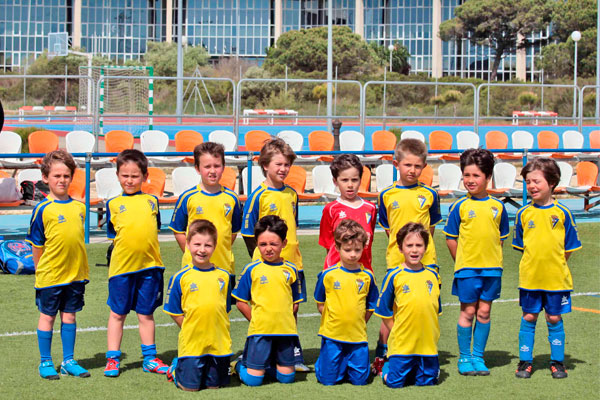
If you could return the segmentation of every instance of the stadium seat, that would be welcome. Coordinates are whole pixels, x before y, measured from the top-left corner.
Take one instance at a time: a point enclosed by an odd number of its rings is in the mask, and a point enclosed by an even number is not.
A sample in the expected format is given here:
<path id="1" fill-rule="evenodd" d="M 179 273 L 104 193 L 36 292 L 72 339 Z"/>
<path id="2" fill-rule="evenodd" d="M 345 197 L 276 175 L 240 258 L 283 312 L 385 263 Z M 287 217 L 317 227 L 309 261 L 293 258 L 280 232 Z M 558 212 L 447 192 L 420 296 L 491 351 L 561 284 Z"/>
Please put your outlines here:
<path id="1" fill-rule="evenodd" d="M 329 197 L 338 197 L 339 193 L 333 181 L 333 177 L 329 165 L 318 165 L 313 168 L 312 173 L 314 192 L 317 193 L 323 193 Z"/>
<path id="2" fill-rule="evenodd" d="M 334 137 L 330 132 L 321 130 L 317 130 L 309 133 L 309 151 L 333 151 L 334 145 Z M 303 156 L 310 159 L 317 159 L 323 161 L 332 161 L 334 156 L 328 155 L 319 155 L 315 156 Z"/>
<path id="3" fill-rule="evenodd" d="M 359 131 L 351 130 L 340 132 L 339 139 L 340 147 L 340 151 L 352 152 L 359 151 L 364 151 L 365 138 Z"/>
<path id="4" fill-rule="evenodd" d="M 430 133 L 429 138 L 429 150 L 451 150 L 453 141 L 452 135 L 446 131 L 440 130 L 435 130 Z M 429 154 L 429 158 L 438 159 L 445 159 L 443 154 Z"/>
<path id="5" fill-rule="evenodd" d="M 237 152 L 237 139 L 233 132 L 225 130 L 214 130 L 209 133 L 209 141 L 218 143 L 222 144 L 225 148 L 225 152 Z M 240 159 L 235 156 L 225 156 L 226 160 L 230 160 L 235 161 Z"/>
<path id="6" fill-rule="evenodd" d="M 225 167 L 221 178 L 219 182 L 221 185 L 233 191 L 235 190 L 235 187 L 237 178 L 237 174 L 236 169 L 229 167 Z"/>
<path id="7" fill-rule="evenodd" d="M 434 172 L 431 166 L 430 165 L 426 165 L 423 170 L 418 180 L 422 183 L 426 185 L 431 187 L 433 183 Z"/>
<path id="8" fill-rule="evenodd" d="M 303 136 L 299 132 L 292 130 L 285 130 L 278 132 L 277 137 L 282 139 L 296 152 L 301 151 L 303 146 L 304 140 Z"/>
<path id="9" fill-rule="evenodd" d="M 461 196 L 466 194 L 466 191 L 459 189 L 462 176 L 462 173 L 459 167 L 455 164 L 446 163 L 448 164 L 442 164 L 438 167 L 438 171 L 439 185 L 438 194 L 442 197 L 446 197 Z"/>
<path id="10" fill-rule="evenodd" d="M 102 168 L 96 171 L 95 176 L 96 191 L 98 198 L 104 201 L 121 194 L 122 190 L 121 186 L 117 177 L 117 172 L 116 168 L 110 167 L 112 168 Z"/>
<path id="11" fill-rule="evenodd" d="M 196 186 L 200 183 L 201 179 L 200 175 L 197 172 L 194 167 L 189 167 L 178 167 L 173 170 L 172 173 L 173 196 L 178 197 L 185 191 L 191 188 Z"/>
<path id="12" fill-rule="evenodd" d="M 260 152 L 265 142 L 271 139 L 271 135 L 263 130 L 251 130 L 246 133 L 244 137 L 245 143 L 245 147 L 246 151 L 251 152 Z"/>
<path id="13" fill-rule="evenodd" d="M 500 150 L 508 148 L 508 136 L 504 132 L 493 130 L 488 132 L 485 136 L 486 145 L 486 149 L 491 150 Z M 521 159 L 523 156 L 506 153 L 495 153 L 495 156 L 502 159 Z"/>
<path id="14" fill-rule="evenodd" d="M 414 130 L 406 130 L 408 131 L 403 131 L 401 134 L 401 140 L 409 138 L 416 139 L 421 141 L 425 144 L 425 137 L 421 132 Z"/>
<path id="15" fill-rule="evenodd" d="M 512 144 L 512 149 L 526 149 L 528 150 L 534 147 L 534 136 L 530 132 L 522 130 L 518 130 L 513 132 L 511 136 Z M 513 155 L 499 155 L 499 158 L 504 159 L 520 159 L 523 157 L 523 153 L 513 153 Z"/>
<path id="16" fill-rule="evenodd" d="M 502 201 L 506 203 L 507 202 L 518 208 L 521 206 L 510 197 L 517 197 L 522 196 L 523 190 L 522 188 L 516 188 L 515 185 L 517 171 L 515 166 L 506 162 L 499 162 L 494 165 L 493 174 L 493 180 L 494 188 L 488 188 L 488 193 L 498 197 L 503 197 Z"/>
<path id="17" fill-rule="evenodd" d="M 456 138 L 457 150 L 466 150 L 471 148 L 475 148 L 475 149 L 479 147 L 479 136 L 475 132 L 471 131 L 464 130 L 458 132 Z M 440 157 L 445 160 L 452 160 L 456 161 L 460 159 L 460 154 L 448 154 Z"/>
<path id="18" fill-rule="evenodd" d="M 119 153 L 126 149 L 134 149 L 134 140 L 133 135 L 129 132 L 121 130 L 112 130 L 107 132 L 104 138 L 105 144 L 105 151 L 108 153 Z M 113 162 L 116 158 L 112 157 Z"/>
<path id="19" fill-rule="evenodd" d="M 142 132 L 140 136 L 141 151 L 145 153 L 154 152 L 167 152 L 170 140 L 168 135 L 164 132 L 159 130 L 147 130 Z M 175 156 L 177 157 L 155 156 L 148 156 L 148 160 L 153 164 L 163 164 L 176 163 L 183 160 L 183 157 Z"/>
<path id="20" fill-rule="evenodd" d="M 371 137 L 372 143 L 372 149 L 375 151 L 394 151 L 397 142 L 396 135 L 389 131 L 385 130 L 378 130 L 373 133 Z M 394 156 L 390 155 L 383 155 L 379 156 L 376 156 L 384 160 L 392 160 Z"/>
<path id="21" fill-rule="evenodd" d="M 148 176 L 146 180 L 142 184 L 142 192 L 156 196 L 162 202 L 161 198 L 163 197 L 165 184 L 166 180 L 166 175 L 162 169 L 154 167 L 148 167 Z M 171 197 L 173 198 L 168 198 L 166 202 L 174 202 L 178 199 L 175 197 Z"/>
<path id="22" fill-rule="evenodd" d="M 8 154 L 17 154 L 21 153 L 22 139 L 20 135 L 14 132 L 10 131 L 0 131 L 0 152 Z M 34 159 L 3 158 L 0 162 L 5 168 L 15 167 L 32 166 L 34 165 Z"/>
<path id="23" fill-rule="evenodd" d="M 85 203 L 86 180 L 85 173 L 85 169 L 77 168 L 75 171 L 71 184 L 70 183 L 68 194 L 74 199 Z M 90 205 L 93 206 L 97 205 L 102 199 L 96 198 L 90 198 Z"/>
<path id="24" fill-rule="evenodd" d="M 572 166 L 568 163 L 564 161 L 558 161 L 557 163 L 559 167 L 561 174 L 560 180 L 557 186 L 554 190 L 554 193 L 561 194 L 566 192 L 566 188 L 570 186 L 571 179 L 573 174 L 573 170 Z"/>
<path id="25" fill-rule="evenodd" d="M 382 164 L 377 167 L 375 171 L 376 184 L 377 192 L 380 192 L 387 187 L 394 183 L 393 175 L 394 167 L 392 164 Z"/>
<path id="26" fill-rule="evenodd" d="M 175 138 L 175 152 L 193 152 L 195 147 L 199 144 L 203 143 L 203 136 L 199 132 L 192 130 L 181 130 L 176 133 Z M 193 156 L 183 157 L 183 162 L 193 164 L 194 160 Z"/>
<path id="27" fill-rule="evenodd" d="M 42 176 L 41 171 L 39 168 L 32 168 L 28 169 L 24 169 L 20 170 L 19 171 L 16 176 L 17 185 L 20 187 L 21 183 L 25 181 L 30 181 L 35 182 L 41 180 L 42 180 Z"/>
<path id="28" fill-rule="evenodd" d="M 70 153 L 90 153 L 96 151 L 94 149 L 96 142 L 94 135 L 87 131 L 79 130 L 69 131 L 65 138 L 66 144 L 66 150 Z M 95 166 L 105 164 L 111 161 L 108 157 L 104 157 L 102 158 L 92 158 L 91 164 Z M 85 165 L 85 157 L 75 157 L 75 161 L 81 166 Z"/>
<path id="29" fill-rule="evenodd" d="M 299 200 L 311 200 L 313 201 L 322 199 L 324 195 L 323 193 L 306 193 L 305 190 L 307 178 L 306 170 L 302 167 L 294 165 L 292 165 L 288 175 L 284 181 L 284 183 L 290 186 L 297 192 Z"/>
<path id="30" fill-rule="evenodd" d="M 359 187 L 358 195 L 363 198 L 367 198 L 376 199 L 379 193 L 370 191 L 371 181 L 371 170 L 367 166 L 363 166 L 363 173 Z"/>
<path id="31" fill-rule="evenodd" d="M 29 152 L 32 153 L 42 153 L 46 154 L 50 152 L 58 149 L 59 144 L 59 140 L 57 135 L 50 131 L 42 130 L 33 132 L 28 136 Z M 40 163 L 42 159 L 38 159 L 34 162 Z"/>
<path id="32" fill-rule="evenodd" d="M 590 143 L 590 147 L 594 149 L 600 149 L 600 130 L 593 130 L 592 132 L 591 130 L 589 137 Z"/>
<path id="33" fill-rule="evenodd" d="M 559 145 L 559 136 L 555 132 L 547 130 L 543 130 L 538 133 L 537 138 L 537 147 L 541 149 L 558 149 Z M 539 156 L 544 157 L 550 157 L 555 155 L 550 153 L 539 153 Z M 572 158 L 572 156 L 569 156 L 563 153 L 562 155 L 556 154 L 557 158 Z"/>
<path id="34" fill-rule="evenodd" d="M 252 167 L 251 178 L 252 176 L 251 189 L 249 192 L 248 188 L 248 170 L 247 172 L 248 167 L 245 167 L 242 171 L 243 194 L 244 198 L 248 198 L 246 197 L 257 188 L 259 187 L 261 183 L 265 180 L 265 176 L 264 176 L 262 171 L 262 167 L 255 165 Z M 242 198 L 242 196 L 239 197 Z"/>
<path id="35" fill-rule="evenodd" d="M 600 186 L 597 185 L 598 173 L 598 168 L 595 163 L 587 161 L 581 161 L 576 166 L 576 174 L 577 186 L 573 187 L 569 186 L 566 189 L 569 194 L 576 195 L 584 198 L 584 210 L 586 211 L 600 204 L 600 200 L 596 200 L 595 202 L 591 202 L 592 199 L 597 199 L 600 194 Z"/>

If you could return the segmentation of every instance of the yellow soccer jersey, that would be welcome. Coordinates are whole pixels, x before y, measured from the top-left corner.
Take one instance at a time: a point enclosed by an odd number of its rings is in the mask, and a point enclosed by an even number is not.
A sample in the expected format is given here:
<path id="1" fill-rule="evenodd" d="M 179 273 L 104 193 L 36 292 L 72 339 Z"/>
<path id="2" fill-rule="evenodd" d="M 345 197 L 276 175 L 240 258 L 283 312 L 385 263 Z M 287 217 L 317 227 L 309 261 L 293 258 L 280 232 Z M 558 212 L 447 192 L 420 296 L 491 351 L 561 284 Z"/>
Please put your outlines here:
<path id="1" fill-rule="evenodd" d="M 441 313 L 440 282 L 438 275 L 433 269 L 426 268 L 416 271 L 399 267 L 388 271 L 384 279 L 380 296 L 376 306 L 375 314 L 383 318 L 394 318 L 394 324 L 388 340 L 388 356 L 400 355 L 409 356 L 432 356 L 438 354 L 438 342 L 440 334 L 439 317 Z"/>
<path id="2" fill-rule="evenodd" d="M 579 239 L 575 221 L 570 211 L 557 201 L 547 206 L 539 206 L 534 203 L 530 203 L 517 211 L 512 247 L 524 252 L 519 267 L 519 288 L 526 290 L 561 291 L 573 291 L 573 281 L 565 257 L 565 253 L 579 250 L 582 246 Z"/>
<path id="3" fill-rule="evenodd" d="M 297 237 L 298 217 L 298 197 L 296 191 L 289 186 L 285 185 L 280 189 L 270 188 L 263 182 L 249 197 L 244 206 L 244 220 L 242 228 L 242 236 L 254 236 L 254 226 L 259 219 L 267 215 L 277 215 L 285 221 L 288 227 L 287 238 L 287 244 L 284 248 L 281 254 L 282 258 L 293 263 L 298 270 L 302 270 L 302 258 Z M 260 255 L 256 248 L 253 255 L 253 260 L 260 260 Z"/>
<path id="4" fill-rule="evenodd" d="M 459 199 L 451 206 L 444 232 L 448 239 L 454 239 L 458 241 L 455 264 L 455 276 L 460 277 L 460 271 L 467 269 L 495 269 L 497 273 L 501 274 L 503 261 L 501 241 L 507 238 L 510 230 L 508 216 L 504 203 L 493 197 L 488 196 L 482 199 L 474 198 L 469 195 Z"/>
<path id="5" fill-rule="evenodd" d="M 388 269 L 396 267 L 404 262 L 404 258 L 396 243 L 396 234 L 404 225 L 410 222 L 422 223 L 427 230 L 441 221 L 439 196 L 435 190 L 419 181 L 416 185 L 408 186 L 401 186 L 398 182 L 386 188 L 379 195 L 379 224 L 385 229 L 389 231 L 389 238 L 386 259 Z M 422 261 L 424 265 L 436 264 L 435 247 L 430 239 L 430 243 Z"/>
<path id="6" fill-rule="evenodd" d="M 37 204 L 33 211 L 29 230 L 26 240 L 34 246 L 44 250 L 36 268 L 34 288 L 39 289 L 68 284 L 75 282 L 87 282 L 89 277 L 89 270 L 84 237 L 85 205 L 72 199 L 61 201 L 49 197 Z"/>
<path id="7" fill-rule="evenodd" d="M 338 263 L 319 274 L 315 290 L 314 297 L 317 303 L 324 303 L 319 332 L 320 336 L 336 341 L 350 343 L 368 343 L 365 317 L 366 311 L 374 311 L 378 296 L 378 292 L 374 276 L 371 272 L 363 268 L 355 271 L 346 269 Z"/>
<path id="8" fill-rule="evenodd" d="M 237 286 L 232 292 L 232 296 L 239 300 L 250 304 L 252 309 L 252 316 L 248 331 L 248 336 L 259 335 L 297 335 L 296 322 L 293 313 L 293 305 L 304 300 L 299 290 L 297 268 L 290 262 L 270 263 L 261 260 L 250 263 L 244 269 Z"/>
<path id="9" fill-rule="evenodd" d="M 158 235 L 160 228 L 160 215 L 158 205 L 158 200 L 155 196 L 139 192 L 131 195 L 123 194 L 107 201 L 107 236 L 114 241 L 114 247 L 111 257 L 109 271 L 109 278 L 119 275 L 137 272 L 144 269 L 155 268 L 164 268 L 160 254 Z"/>
<path id="10" fill-rule="evenodd" d="M 217 266 L 226 269 L 231 275 L 235 274 L 234 259 L 232 251 L 232 235 L 240 232 L 242 217 L 242 210 L 238 195 L 223 186 L 220 192 L 214 193 L 207 193 L 198 186 L 188 190 L 181 195 L 175 208 L 169 228 L 176 233 L 187 233 L 188 226 L 195 220 L 204 219 L 211 221 L 217 229 L 218 237 L 214 253 L 211 258 L 211 262 Z M 191 263 L 191 256 L 187 248 L 182 258 L 182 267 Z"/>
<path id="11" fill-rule="evenodd" d="M 164 306 L 164 312 L 171 315 L 183 315 L 184 317 L 179 335 L 178 346 L 178 357 L 194 357 L 207 355 L 218 356 L 232 355 L 229 316 L 231 291 L 228 271 L 213 267 L 206 270 L 191 266 L 186 266 L 171 277 L 168 287 L 166 300 Z"/>

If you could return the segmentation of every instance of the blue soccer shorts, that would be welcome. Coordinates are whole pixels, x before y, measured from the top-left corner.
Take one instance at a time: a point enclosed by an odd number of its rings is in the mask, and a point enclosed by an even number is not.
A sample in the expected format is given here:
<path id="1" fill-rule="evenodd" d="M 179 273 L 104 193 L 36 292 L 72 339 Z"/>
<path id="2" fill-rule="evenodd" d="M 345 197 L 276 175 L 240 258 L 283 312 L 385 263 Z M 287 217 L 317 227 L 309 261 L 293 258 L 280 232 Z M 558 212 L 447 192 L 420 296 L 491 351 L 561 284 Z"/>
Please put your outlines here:
<path id="1" fill-rule="evenodd" d="M 298 336 L 279 336 L 255 335 L 247 338 L 244 349 L 242 359 L 243 365 L 250 369 L 265 370 L 270 367 L 279 366 L 295 366 L 294 347 Z"/>
<path id="2" fill-rule="evenodd" d="M 499 298 L 501 291 L 501 277 L 479 277 L 453 278 L 452 294 L 459 297 L 459 301 L 462 303 L 474 303 L 481 299 L 482 300 L 490 302 Z"/>
<path id="3" fill-rule="evenodd" d="M 182 386 L 187 389 L 195 390 L 204 389 L 210 387 L 222 387 L 228 385 L 230 381 L 229 372 L 230 360 L 230 356 L 216 356 L 207 355 L 198 357 L 187 357 L 179 358 L 177 364 L 175 371 L 176 381 Z"/>
<path id="4" fill-rule="evenodd" d="M 437 384 L 440 370 L 438 356 L 411 356 L 396 355 L 389 357 L 387 372 L 382 375 L 383 380 L 386 385 L 391 388 L 401 388 L 409 385 L 426 386 Z"/>
<path id="5" fill-rule="evenodd" d="M 368 343 L 348 343 L 340 342 L 325 338 L 322 338 L 320 353 L 315 365 L 315 373 L 318 381 L 324 385 L 333 385 L 347 380 L 354 385 L 365 385 L 369 376 L 370 370 Z"/>
<path id="6" fill-rule="evenodd" d="M 109 293 L 107 303 L 111 310 L 118 315 L 126 315 L 132 310 L 141 315 L 152 315 L 156 308 L 162 305 L 163 299 L 164 283 L 163 272 L 163 268 L 151 268 L 128 274 L 118 275 L 109 279 Z"/>
<path id="7" fill-rule="evenodd" d="M 571 312 L 571 302 L 570 291 L 564 291 L 552 292 L 537 290 L 533 291 L 520 289 L 519 303 L 524 313 L 539 313 L 543 308 L 547 314 L 552 315 L 560 315 Z"/>
<path id="8" fill-rule="evenodd" d="M 36 289 L 36 304 L 40 312 L 45 315 L 54 316 L 60 311 L 68 313 L 75 313 L 81 311 L 84 305 L 84 295 L 86 282 L 74 282 L 65 285 Z"/>

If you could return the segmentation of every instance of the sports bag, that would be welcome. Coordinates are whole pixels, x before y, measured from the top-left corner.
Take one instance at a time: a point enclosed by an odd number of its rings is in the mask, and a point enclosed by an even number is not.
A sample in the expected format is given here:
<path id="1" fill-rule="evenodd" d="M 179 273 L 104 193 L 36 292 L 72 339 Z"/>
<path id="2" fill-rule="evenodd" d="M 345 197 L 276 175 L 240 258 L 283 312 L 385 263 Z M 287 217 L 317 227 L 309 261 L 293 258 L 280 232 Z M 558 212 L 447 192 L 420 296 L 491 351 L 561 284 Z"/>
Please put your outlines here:
<path id="1" fill-rule="evenodd" d="M 18 201 L 22 199 L 22 195 L 17 188 L 16 180 L 13 178 L 0 178 L 0 203 L 9 203 Z"/>
<path id="2" fill-rule="evenodd" d="M 24 201 L 30 200 L 37 201 L 41 201 L 45 199 L 49 193 L 49 186 L 42 181 L 22 181 L 21 184 L 21 190 Z"/>
<path id="3" fill-rule="evenodd" d="M 22 240 L 5 240 L 0 242 L 0 267 L 3 272 L 13 274 L 35 274 L 35 269 L 32 254 L 32 248 L 30 244 Z"/>

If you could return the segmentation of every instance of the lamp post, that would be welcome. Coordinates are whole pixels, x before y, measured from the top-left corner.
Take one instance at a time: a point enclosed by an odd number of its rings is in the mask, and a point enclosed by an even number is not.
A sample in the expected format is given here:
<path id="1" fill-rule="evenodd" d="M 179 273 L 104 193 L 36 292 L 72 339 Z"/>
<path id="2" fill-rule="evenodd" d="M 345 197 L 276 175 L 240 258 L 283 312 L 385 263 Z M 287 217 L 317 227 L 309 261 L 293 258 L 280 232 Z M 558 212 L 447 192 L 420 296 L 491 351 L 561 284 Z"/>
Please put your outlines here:
<path id="1" fill-rule="evenodd" d="M 390 46 L 389 44 L 388 49 L 390 53 L 390 61 L 389 59 L 390 65 L 390 72 L 392 72 L 392 56 L 394 49 L 395 51 L 395 47 L 394 45 L 390 43 Z"/>
<path id="2" fill-rule="evenodd" d="M 571 35 L 571 38 L 574 42 L 574 86 L 573 113 L 573 118 L 577 117 L 576 116 L 576 111 L 577 91 L 577 63 L 578 57 L 577 46 L 578 42 L 581 38 L 581 33 L 578 31 L 573 31 Z"/>

